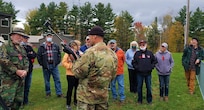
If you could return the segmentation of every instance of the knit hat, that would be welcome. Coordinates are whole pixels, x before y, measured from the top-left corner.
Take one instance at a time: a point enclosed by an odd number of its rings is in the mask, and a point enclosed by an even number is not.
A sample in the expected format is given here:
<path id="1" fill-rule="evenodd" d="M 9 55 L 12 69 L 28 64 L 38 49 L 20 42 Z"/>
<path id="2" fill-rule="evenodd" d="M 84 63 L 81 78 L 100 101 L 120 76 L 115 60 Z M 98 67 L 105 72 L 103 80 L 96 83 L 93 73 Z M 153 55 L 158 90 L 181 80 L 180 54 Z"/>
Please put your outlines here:
<path id="1" fill-rule="evenodd" d="M 164 42 L 164 44 L 163 42 L 161 46 L 166 47 L 164 48 L 168 48 L 168 44 Z"/>
<path id="2" fill-rule="evenodd" d="M 199 44 L 199 42 L 198 38 L 194 37 L 193 36 L 192 40 L 196 40 Z"/>
<path id="3" fill-rule="evenodd" d="M 104 37 L 104 33 L 105 34 L 103 30 L 100 26 L 96 26 L 94 27 L 89 31 L 88 35 L 97 35 L 103 37 Z"/>

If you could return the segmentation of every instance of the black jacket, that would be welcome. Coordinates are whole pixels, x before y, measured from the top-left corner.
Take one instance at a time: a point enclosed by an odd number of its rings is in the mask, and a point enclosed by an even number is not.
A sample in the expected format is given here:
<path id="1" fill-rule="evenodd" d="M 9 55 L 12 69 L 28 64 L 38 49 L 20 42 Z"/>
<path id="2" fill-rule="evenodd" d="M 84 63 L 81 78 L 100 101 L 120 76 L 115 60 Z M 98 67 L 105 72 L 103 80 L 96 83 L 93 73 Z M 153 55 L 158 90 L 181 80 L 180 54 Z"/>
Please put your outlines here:
<path id="1" fill-rule="evenodd" d="M 30 45 L 23 45 L 24 49 L 25 48 L 29 62 L 29 67 L 28 74 L 32 72 L 33 68 L 33 60 L 36 58 L 37 54 L 36 53 Z"/>
<path id="2" fill-rule="evenodd" d="M 37 55 L 37 59 L 39 63 L 44 69 L 48 69 L 48 61 L 47 57 L 46 44 L 44 43 L 42 44 L 41 44 L 38 50 Z M 58 45 L 54 43 L 52 43 L 52 47 L 53 59 L 53 65 L 56 67 L 61 61 L 61 54 L 60 49 Z"/>
<path id="3" fill-rule="evenodd" d="M 143 75 L 147 75 L 151 74 L 152 70 L 154 69 L 155 65 L 157 62 L 155 57 L 151 51 L 147 50 L 144 51 L 140 50 L 141 51 L 137 51 L 134 56 L 132 63 L 132 64 L 135 69 L 138 75 L 139 74 Z"/>

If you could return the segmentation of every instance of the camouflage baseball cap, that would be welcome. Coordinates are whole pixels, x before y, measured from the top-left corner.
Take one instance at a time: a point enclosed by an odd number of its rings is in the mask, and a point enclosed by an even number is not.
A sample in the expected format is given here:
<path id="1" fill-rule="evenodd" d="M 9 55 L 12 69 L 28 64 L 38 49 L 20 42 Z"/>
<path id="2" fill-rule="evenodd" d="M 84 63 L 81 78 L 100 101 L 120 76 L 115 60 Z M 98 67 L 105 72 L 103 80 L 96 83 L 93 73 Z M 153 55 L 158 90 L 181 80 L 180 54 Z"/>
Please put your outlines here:
<path id="1" fill-rule="evenodd" d="M 28 36 L 24 33 L 24 29 L 18 27 L 14 27 L 16 28 L 13 28 L 12 32 L 8 35 L 17 34 L 18 34 L 22 36 Z"/>

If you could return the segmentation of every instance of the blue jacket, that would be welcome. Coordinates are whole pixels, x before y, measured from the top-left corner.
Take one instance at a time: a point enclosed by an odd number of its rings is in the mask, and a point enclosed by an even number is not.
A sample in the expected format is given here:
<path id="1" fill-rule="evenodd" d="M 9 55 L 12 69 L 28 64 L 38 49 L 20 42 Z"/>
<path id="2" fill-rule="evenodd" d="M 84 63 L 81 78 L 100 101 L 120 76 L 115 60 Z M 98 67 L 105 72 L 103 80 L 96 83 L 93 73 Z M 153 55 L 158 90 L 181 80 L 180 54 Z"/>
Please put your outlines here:
<path id="1" fill-rule="evenodd" d="M 86 46 L 85 44 L 81 46 L 80 49 L 83 53 L 88 49 L 87 44 Z"/>
<path id="2" fill-rule="evenodd" d="M 132 61 L 135 53 L 136 51 L 132 49 L 128 49 L 125 54 L 125 58 L 127 58 L 125 60 L 128 67 L 128 69 L 134 69 L 133 64 L 132 66 Z"/>
<path id="3" fill-rule="evenodd" d="M 37 59 L 39 63 L 44 69 L 48 69 L 48 61 L 47 57 L 46 44 L 44 43 L 42 44 L 41 44 L 38 50 L 37 55 Z M 61 54 L 60 49 L 58 45 L 54 43 L 52 43 L 52 47 L 53 57 L 53 65 L 56 67 L 61 61 Z"/>
<path id="4" fill-rule="evenodd" d="M 155 56 L 157 60 L 157 64 L 155 65 L 156 67 L 156 69 L 159 75 L 169 75 L 171 73 L 174 63 L 174 61 L 170 52 L 168 51 L 163 52 L 159 51 L 155 54 Z"/>

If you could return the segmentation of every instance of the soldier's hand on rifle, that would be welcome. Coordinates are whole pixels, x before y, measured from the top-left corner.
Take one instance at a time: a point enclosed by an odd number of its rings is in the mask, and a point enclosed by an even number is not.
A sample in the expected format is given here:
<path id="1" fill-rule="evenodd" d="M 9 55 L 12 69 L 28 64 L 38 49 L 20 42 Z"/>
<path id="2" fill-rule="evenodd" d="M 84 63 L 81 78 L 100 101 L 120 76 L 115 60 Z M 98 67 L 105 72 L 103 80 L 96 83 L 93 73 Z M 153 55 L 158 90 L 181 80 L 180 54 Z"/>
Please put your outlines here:
<path id="1" fill-rule="evenodd" d="M 72 62 L 76 60 L 71 53 L 70 55 L 69 53 L 69 56 Z"/>
<path id="2" fill-rule="evenodd" d="M 72 54 L 72 50 L 68 47 L 64 41 L 62 42 L 61 43 L 62 47 L 63 45 L 63 51 L 68 54 Z"/>

